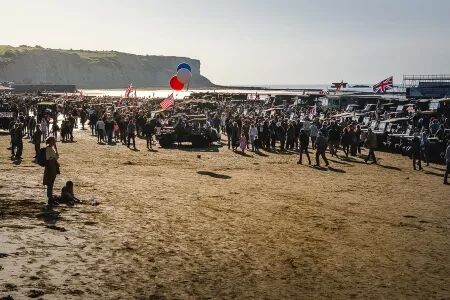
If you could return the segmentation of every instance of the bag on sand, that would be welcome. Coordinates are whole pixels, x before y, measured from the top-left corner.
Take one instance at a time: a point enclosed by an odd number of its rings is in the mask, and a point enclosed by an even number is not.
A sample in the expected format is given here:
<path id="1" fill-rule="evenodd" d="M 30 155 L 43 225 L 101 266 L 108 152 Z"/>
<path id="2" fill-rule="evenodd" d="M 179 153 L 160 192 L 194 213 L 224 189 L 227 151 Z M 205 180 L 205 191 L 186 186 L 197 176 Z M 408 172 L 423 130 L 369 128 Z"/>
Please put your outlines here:
<path id="1" fill-rule="evenodd" d="M 41 167 L 45 167 L 47 163 L 46 156 L 46 148 L 41 148 L 39 151 L 37 157 L 36 155 L 36 160 L 39 166 L 40 165 Z"/>

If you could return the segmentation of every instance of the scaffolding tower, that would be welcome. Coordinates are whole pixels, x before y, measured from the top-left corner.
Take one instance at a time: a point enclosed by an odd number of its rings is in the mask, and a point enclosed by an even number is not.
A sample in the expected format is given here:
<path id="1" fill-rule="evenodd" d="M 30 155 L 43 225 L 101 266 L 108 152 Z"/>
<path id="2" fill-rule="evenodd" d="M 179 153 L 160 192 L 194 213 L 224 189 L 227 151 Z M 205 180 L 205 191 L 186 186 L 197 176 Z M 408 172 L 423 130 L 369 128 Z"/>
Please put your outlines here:
<path id="1" fill-rule="evenodd" d="M 407 97 L 414 98 L 435 98 L 444 97 L 448 95 L 450 91 L 450 75 L 440 74 L 442 75 L 403 75 L 403 82 L 401 88 L 403 92 L 405 92 Z"/>

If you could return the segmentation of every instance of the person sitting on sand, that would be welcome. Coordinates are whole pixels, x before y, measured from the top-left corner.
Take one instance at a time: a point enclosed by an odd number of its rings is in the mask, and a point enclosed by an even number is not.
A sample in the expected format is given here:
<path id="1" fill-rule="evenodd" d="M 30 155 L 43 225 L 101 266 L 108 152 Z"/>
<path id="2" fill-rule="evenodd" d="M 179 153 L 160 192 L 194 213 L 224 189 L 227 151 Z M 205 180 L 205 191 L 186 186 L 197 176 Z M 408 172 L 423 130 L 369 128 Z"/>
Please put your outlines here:
<path id="1" fill-rule="evenodd" d="M 71 181 L 67 181 L 65 186 L 62 188 L 61 192 L 60 203 L 65 203 L 69 205 L 73 205 L 76 203 L 81 203 L 81 200 L 80 200 L 74 196 L 73 186 L 73 182 Z"/>

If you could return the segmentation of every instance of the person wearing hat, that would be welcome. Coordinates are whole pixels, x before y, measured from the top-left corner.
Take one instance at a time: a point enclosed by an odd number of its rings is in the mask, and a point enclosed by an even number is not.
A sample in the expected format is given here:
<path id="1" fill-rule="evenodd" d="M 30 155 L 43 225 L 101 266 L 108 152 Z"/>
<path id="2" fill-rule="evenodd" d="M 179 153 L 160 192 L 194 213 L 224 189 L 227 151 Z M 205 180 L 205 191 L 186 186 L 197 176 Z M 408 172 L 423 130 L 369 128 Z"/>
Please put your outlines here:
<path id="1" fill-rule="evenodd" d="M 53 188 L 56 177 L 60 173 L 58 160 L 59 156 L 55 138 L 51 136 L 46 139 L 46 163 L 44 171 L 43 181 L 43 185 L 47 186 L 47 191 L 48 205 L 51 209 L 53 205 Z"/>

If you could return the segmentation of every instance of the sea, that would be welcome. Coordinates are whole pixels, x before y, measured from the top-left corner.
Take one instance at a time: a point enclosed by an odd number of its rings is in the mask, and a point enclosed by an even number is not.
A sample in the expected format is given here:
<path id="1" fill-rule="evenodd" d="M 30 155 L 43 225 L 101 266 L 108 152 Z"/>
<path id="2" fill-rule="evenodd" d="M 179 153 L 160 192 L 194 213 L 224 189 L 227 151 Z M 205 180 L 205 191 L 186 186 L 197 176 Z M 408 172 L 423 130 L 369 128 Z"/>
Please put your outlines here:
<path id="1" fill-rule="evenodd" d="M 275 94 L 280 95 L 286 94 L 287 95 L 294 95 L 298 94 L 304 90 L 325 90 L 332 87 L 328 84 L 303 84 L 295 85 L 291 84 L 283 85 L 277 84 L 271 85 L 264 84 L 260 85 L 251 85 L 233 86 L 232 88 L 204 89 L 197 89 L 178 91 L 173 91 L 169 89 L 139 88 L 136 91 L 136 97 L 155 98 L 163 98 L 167 97 L 173 93 L 175 99 L 182 99 L 187 96 L 191 95 L 192 92 L 206 92 L 229 93 L 233 93 L 237 94 L 242 93 L 248 94 L 273 95 Z M 107 96 L 120 97 L 125 95 L 125 88 L 121 89 L 82 89 L 83 95 L 90 96 Z M 373 88 L 353 88 L 351 83 L 349 87 L 343 90 L 351 91 L 370 92 Z M 253 87 L 260 87 L 260 90 L 251 88 Z"/>

